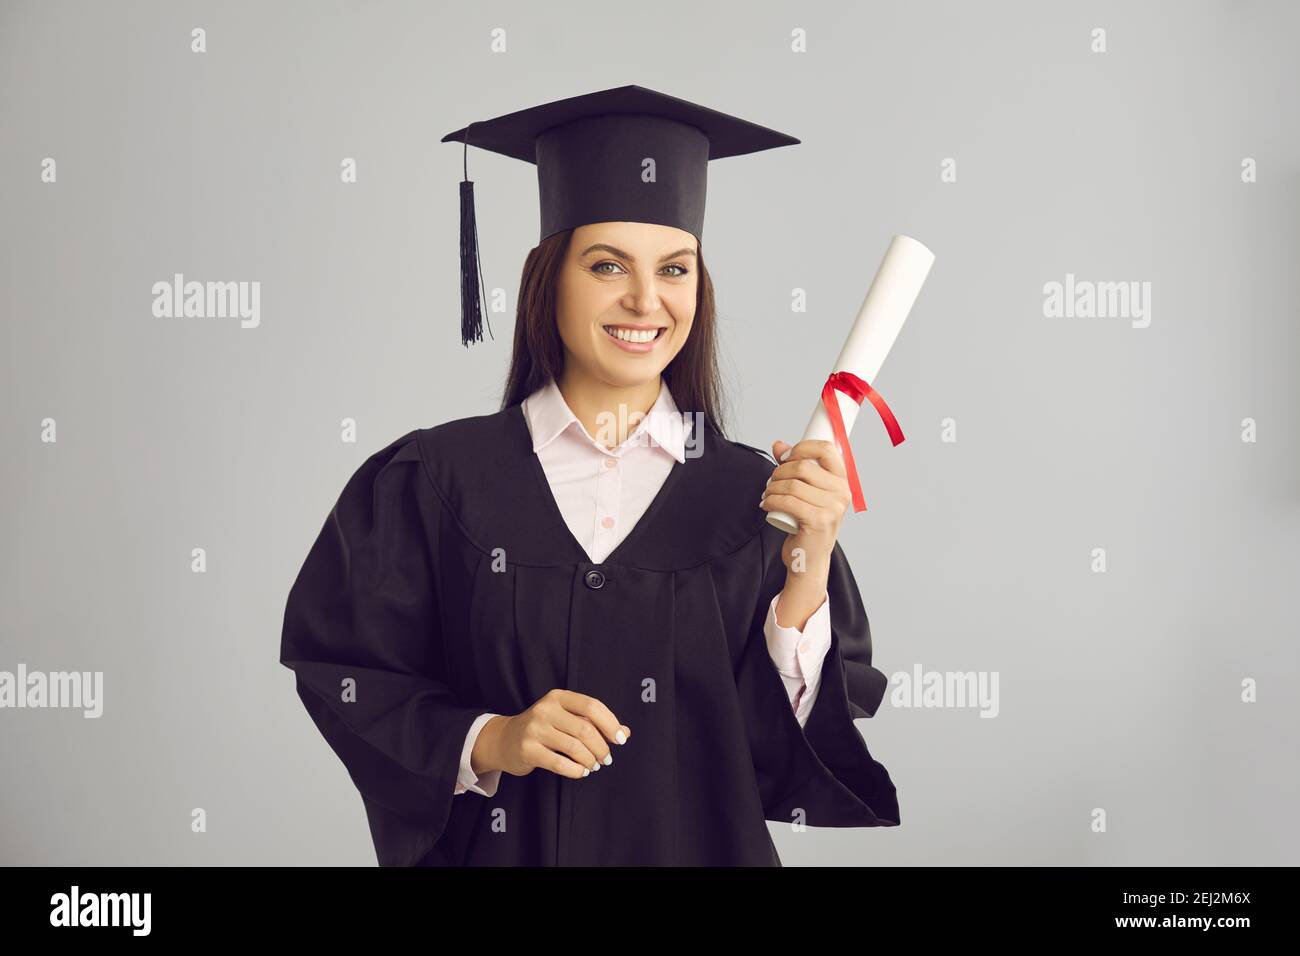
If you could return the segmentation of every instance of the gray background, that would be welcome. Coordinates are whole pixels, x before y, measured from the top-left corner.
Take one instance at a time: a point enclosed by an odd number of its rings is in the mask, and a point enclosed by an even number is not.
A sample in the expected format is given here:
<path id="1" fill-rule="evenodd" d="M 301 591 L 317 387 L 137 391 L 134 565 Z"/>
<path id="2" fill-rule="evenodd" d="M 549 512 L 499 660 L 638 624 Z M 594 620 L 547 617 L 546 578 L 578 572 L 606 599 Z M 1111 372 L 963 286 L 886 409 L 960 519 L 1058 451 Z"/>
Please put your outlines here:
<path id="1" fill-rule="evenodd" d="M 785 864 L 1297 864 L 1297 583 L 1298 270 L 1297 8 L 1291 3 L 590 5 L 582 3 L 4 3 L 0 8 L 0 202 L 4 377 L 0 669 L 105 671 L 105 716 L 92 721 L 71 710 L 0 710 L 0 862 L 66 864 L 375 863 L 360 796 L 300 705 L 277 650 L 286 591 L 345 480 L 366 456 L 410 429 L 496 409 L 508 364 L 518 272 L 538 233 L 535 168 L 472 150 L 487 285 L 508 289 L 511 313 L 491 316 L 495 340 L 464 351 L 458 339 L 457 219 L 462 150 L 437 140 L 470 121 L 577 94 L 635 82 L 794 134 L 803 145 L 712 164 L 705 232 L 737 439 L 762 447 L 797 439 L 891 234 L 912 234 L 938 254 L 930 280 L 877 381 L 908 436 L 896 449 L 868 416 L 853 437 L 869 511 L 847 517 L 841 537 L 867 604 L 882 670 L 997 671 L 1001 713 L 888 707 L 858 726 L 899 787 L 901 828 L 774 833 Z M 172 276 L 262 282 L 261 328 L 241 330 L 236 319 L 154 319 L 150 286 Z M 1152 282 L 1152 322 L 1044 318 L 1042 285 L 1070 273 L 1087 280 Z M 341 185 L 339 162 L 357 158 L 360 183 Z M 191 27 L 207 28 L 208 53 L 189 52 Z M 507 29 L 508 53 L 488 52 L 491 28 Z M 208 573 L 190 572 L 190 548 L 207 548 Z M 809 312 L 791 314 L 791 289 L 808 289 Z M 58 444 L 38 440 L 44 417 L 58 419 Z M 39 181 L 45 156 L 58 160 L 58 185 Z M 357 444 L 339 441 L 342 418 L 360 423 Z M 1259 703 L 1240 702 L 1242 679 L 1258 680 Z M 1108 573 L 1090 571 L 1092 548 L 1107 548 Z M 793 28 L 808 30 L 808 53 L 789 51 Z M 958 160 L 958 182 L 940 182 L 942 158 Z M 191 808 L 207 810 L 208 832 L 190 832 Z M 1245 156 L 1258 160 L 1258 183 L 1240 182 Z M 1096 26 L 1107 28 L 1108 53 L 1089 51 Z M 1107 833 L 1090 832 L 1092 808 L 1106 808 Z M 1240 440 L 1244 417 L 1258 421 L 1258 443 Z M 956 419 L 958 442 L 940 441 L 942 419 Z"/>

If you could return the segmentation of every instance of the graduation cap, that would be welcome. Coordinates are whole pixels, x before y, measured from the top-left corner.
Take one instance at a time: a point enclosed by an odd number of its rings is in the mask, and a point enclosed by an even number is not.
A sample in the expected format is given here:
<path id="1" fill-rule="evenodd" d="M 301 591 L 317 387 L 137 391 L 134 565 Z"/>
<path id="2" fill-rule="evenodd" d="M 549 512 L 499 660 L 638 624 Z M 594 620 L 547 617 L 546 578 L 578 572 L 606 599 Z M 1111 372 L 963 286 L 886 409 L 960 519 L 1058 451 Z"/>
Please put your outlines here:
<path id="1" fill-rule="evenodd" d="M 478 122 L 443 136 L 442 142 L 462 142 L 465 147 L 465 179 L 460 183 L 462 344 L 482 339 L 481 286 L 472 181 L 467 180 L 467 149 L 471 145 L 537 165 L 540 200 L 540 241 L 560 231 L 595 222 L 628 221 L 670 225 L 702 238 L 708 161 L 799 143 L 795 137 L 634 84 L 559 100 Z"/>

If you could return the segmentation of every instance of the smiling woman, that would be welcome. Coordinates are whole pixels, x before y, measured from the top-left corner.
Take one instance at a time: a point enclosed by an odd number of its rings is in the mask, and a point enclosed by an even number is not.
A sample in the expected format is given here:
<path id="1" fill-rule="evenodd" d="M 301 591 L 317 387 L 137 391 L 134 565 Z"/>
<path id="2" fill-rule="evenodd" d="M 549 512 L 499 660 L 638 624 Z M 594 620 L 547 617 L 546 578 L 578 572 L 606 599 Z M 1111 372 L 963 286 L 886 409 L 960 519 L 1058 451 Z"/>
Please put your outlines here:
<path id="1" fill-rule="evenodd" d="M 538 164 L 543 235 L 524 263 L 510 366 L 500 410 L 412 430 L 371 455 L 353 474 L 318 534 L 288 597 L 280 661 L 296 673 L 299 698 L 363 797 L 378 860 L 383 865 L 781 865 L 766 821 L 833 827 L 895 826 L 900 822 L 895 787 L 852 722 L 876 714 L 888 680 L 872 663 L 871 632 L 860 595 L 835 533 L 848 495 L 842 463 L 824 448 L 795 446 L 783 472 L 758 450 L 727 438 L 720 413 L 713 289 L 702 255 L 705 168 L 709 160 L 798 142 L 780 133 L 640 87 L 625 87 L 534 107 L 447 136 Z M 770 481 L 781 507 L 799 508 L 800 533 L 786 537 L 756 504 Z M 475 328 L 478 298 L 463 297 L 462 330 Z M 462 258 L 462 292 L 478 266 L 469 242 Z"/>
<path id="2" fill-rule="evenodd" d="M 659 224 L 622 221 L 586 224 L 545 238 L 529 255 L 523 268 L 512 358 L 503 399 L 503 407 L 520 402 L 553 379 L 565 395 L 628 390 L 621 400 L 630 406 L 647 409 L 654 403 L 661 376 L 680 408 L 701 410 L 726 431 L 717 381 L 714 294 L 698 240 L 683 230 Z"/>
<path id="3" fill-rule="evenodd" d="M 649 354 L 668 331 L 666 346 L 675 338 L 679 343 L 687 337 L 695 309 L 695 271 L 680 262 L 664 263 L 674 259 L 697 260 L 694 238 L 672 227 L 635 223 L 603 223 L 578 228 L 569 245 L 580 248 L 591 238 L 603 239 L 586 247 L 576 259 L 577 269 L 566 268 L 561 279 L 559 322 L 564 335 L 566 313 L 578 312 L 610 319 L 601 329 L 622 349 L 632 354 Z M 604 237 L 614 238 L 625 232 L 624 244 L 632 247 L 688 240 L 691 245 L 657 258 L 643 257 L 647 266 L 637 266 L 637 255 L 609 243 Z M 576 282 L 575 277 L 584 273 L 598 278 L 596 283 Z M 613 259 L 599 257 L 612 254 Z"/>

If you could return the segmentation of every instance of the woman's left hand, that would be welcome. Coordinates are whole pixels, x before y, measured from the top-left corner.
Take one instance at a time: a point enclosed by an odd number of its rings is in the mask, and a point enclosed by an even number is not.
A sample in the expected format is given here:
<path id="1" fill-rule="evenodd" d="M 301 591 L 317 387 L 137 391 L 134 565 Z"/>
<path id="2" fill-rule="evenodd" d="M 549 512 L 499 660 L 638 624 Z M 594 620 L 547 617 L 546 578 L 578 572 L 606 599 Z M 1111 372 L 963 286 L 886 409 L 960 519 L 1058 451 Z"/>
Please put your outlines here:
<path id="1" fill-rule="evenodd" d="M 798 521 L 799 532 L 787 536 L 781 554 L 788 571 L 825 570 L 829 568 L 831 557 L 844 516 L 852 507 L 852 496 L 842 455 L 833 442 L 822 440 L 804 440 L 795 445 L 785 461 L 780 458 L 790 446 L 779 440 L 773 443 L 773 455 L 780 462 L 771 475 L 760 506 L 765 510 L 776 510 L 788 513 Z M 791 563 L 798 548 L 806 564 L 798 569 Z"/>

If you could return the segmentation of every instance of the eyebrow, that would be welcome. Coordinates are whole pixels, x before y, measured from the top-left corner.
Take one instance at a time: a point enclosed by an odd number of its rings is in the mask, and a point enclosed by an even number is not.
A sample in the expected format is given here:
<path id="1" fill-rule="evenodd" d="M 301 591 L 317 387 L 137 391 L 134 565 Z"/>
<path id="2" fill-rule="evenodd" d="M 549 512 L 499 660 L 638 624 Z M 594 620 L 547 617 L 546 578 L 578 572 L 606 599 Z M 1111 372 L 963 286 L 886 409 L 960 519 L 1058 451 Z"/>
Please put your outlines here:
<path id="1" fill-rule="evenodd" d="M 595 251 L 604 251 L 620 257 L 631 263 L 635 263 L 635 257 L 621 249 L 605 243 L 598 243 L 590 246 L 580 254 L 584 256 Z M 661 263 L 673 258 L 697 255 L 694 249 L 684 248 L 661 257 L 659 261 Z"/>

